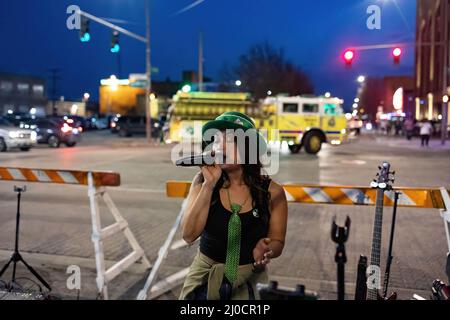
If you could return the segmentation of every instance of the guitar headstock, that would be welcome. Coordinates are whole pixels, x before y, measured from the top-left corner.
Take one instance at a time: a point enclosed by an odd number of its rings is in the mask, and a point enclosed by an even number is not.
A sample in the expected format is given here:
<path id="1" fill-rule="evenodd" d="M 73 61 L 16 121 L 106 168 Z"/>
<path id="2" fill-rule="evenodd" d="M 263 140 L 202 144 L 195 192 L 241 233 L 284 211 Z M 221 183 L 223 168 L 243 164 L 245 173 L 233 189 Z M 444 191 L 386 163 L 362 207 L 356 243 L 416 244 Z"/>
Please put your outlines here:
<path id="1" fill-rule="evenodd" d="M 384 162 L 378 167 L 379 171 L 376 176 L 376 179 L 373 180 L 370 185 L 372 188 L 388 190 L 392 190 L 393 189 L 392 184 L 394 183 L 395 179 L 395 171 L 390 172 L 390 165 L 388 162 Z"/>

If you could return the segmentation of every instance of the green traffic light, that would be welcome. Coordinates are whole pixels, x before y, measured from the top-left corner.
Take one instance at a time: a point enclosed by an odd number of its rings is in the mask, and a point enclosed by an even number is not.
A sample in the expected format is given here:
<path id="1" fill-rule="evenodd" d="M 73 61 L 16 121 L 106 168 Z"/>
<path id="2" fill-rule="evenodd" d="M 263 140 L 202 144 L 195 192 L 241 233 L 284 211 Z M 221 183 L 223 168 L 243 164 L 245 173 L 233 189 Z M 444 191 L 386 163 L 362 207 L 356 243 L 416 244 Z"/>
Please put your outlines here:
<path id="1" fill-rule="evenodd" d="M 89 42 L 91 37 L 89 36 L 91 35 L 87 32 L 85 33 L 80 37 L 80 41 L 83 42 Z"/>
<path id="2" fill-rule="evenodd" d="M 118 53 L 120 50 L 120 46 L 119 44 L 115 44 L 111 49 L 111 52 L 114 53 Z"/>

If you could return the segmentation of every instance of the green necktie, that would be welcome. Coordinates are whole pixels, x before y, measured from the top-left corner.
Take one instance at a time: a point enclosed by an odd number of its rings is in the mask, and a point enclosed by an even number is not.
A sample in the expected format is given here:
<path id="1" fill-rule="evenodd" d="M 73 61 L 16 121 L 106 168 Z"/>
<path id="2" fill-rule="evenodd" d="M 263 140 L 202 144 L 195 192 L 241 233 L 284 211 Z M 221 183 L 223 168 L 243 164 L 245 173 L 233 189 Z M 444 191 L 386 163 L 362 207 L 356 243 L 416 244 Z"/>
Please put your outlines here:
<path id="1" fill-rule="evenodd" d="M 241 229 L 241 222 L 240 218 L 238 214 L 242 207 L 241 205 L 230 203 L 232 214 L 229 221 L 228 226 L 228 232 L 227 251 L 225 265 L 225 275 L 228 280 L 232 283 L 237 280 L 238 273 L 238 269 L 240 257 L 240 251 Z"/>

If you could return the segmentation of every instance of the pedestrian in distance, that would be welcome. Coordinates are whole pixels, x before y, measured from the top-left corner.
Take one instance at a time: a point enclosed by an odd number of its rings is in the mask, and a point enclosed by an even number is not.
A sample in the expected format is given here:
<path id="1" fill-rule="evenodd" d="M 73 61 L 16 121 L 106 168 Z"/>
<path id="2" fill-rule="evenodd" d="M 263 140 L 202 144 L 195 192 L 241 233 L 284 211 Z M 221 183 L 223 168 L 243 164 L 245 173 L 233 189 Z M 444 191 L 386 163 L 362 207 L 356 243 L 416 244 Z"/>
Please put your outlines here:
<path id="1" fill-rule="evenodd" d="M 431 133 L 432 133 L 432 127 L 431 123 L 427 120 L 423 120 L 420 125 L 420 132 L 421 142 L 421 146 L 428 146 Z"/>
<path id="2" fill-rule="evenodd" d="M 199 250 L 192 263 L 180 294 L 180 300 L 257 300 L 261 298 L 255 284 L 268 282 L 267 266 L 271 260 L 281 255 L 284 245 L 287 226 L 287 201 L 283 187 L 263 173 L 260 158 L 267 148 L 265 140 L 255 128 L 253 120 L 244 114 L 232 111 L 223 114 L 203 126 L 202 131 L 204 141 L 214 154 L 222 154 L 222 161 L 215 160 L 211 165 L 204 165 L 194 178 L 187 199 L 186 209 L 182 222 L 182 238 L 191 245 L 200 236 Z M 245 143 L 236 138 L 240 131 L 250 138 L 244 139 Z M 256 161 L 249 161 L 254 154 Z"/>
<path id="3" fill-rule="evenodd" d="M 409 118 L 408 118 L 406 119 L 405 120 L 404 125 L 406 133 L 406 136 L 407 140 L 411 140 L 411 139 L 413 135 L 414 127 L 414 123 L 413 119 Z"/>

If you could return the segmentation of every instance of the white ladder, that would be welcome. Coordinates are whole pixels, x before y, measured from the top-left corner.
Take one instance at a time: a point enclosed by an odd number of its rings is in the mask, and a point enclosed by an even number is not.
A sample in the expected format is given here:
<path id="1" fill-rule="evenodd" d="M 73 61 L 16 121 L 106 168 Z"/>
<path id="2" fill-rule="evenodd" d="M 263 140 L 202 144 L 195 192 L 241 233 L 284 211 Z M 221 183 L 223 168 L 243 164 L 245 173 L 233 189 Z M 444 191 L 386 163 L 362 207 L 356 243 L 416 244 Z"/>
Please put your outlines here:
<path id="1" fill-rule="evenodd" d="M 96 266 L 97 274 L 96 281 L 99 295 L 106 300 L 108 299 L 108 292 L 107 288 L 110 281 L 111 281 L 126 269 L 136 262 L 140 260 L 148 270 L 151 266 L 143 250 L 130 230 L 127 222 L 122 216 L 104 187 L 96 188 L 94 181 L 92 172 L 88 172 L 88 194 L 90 202 L 92 225 L 92 240 L 94 244 Z M 106 269 L 104 256 L 103 241 L 107 238 L 122 231 L 128 241 L 133 251 L 108 269 Z M 104 228 L 101 227 L 100 213 L 98 203 L 98 197 L 102 198 L 114 218 L 116 222 Z"/>

